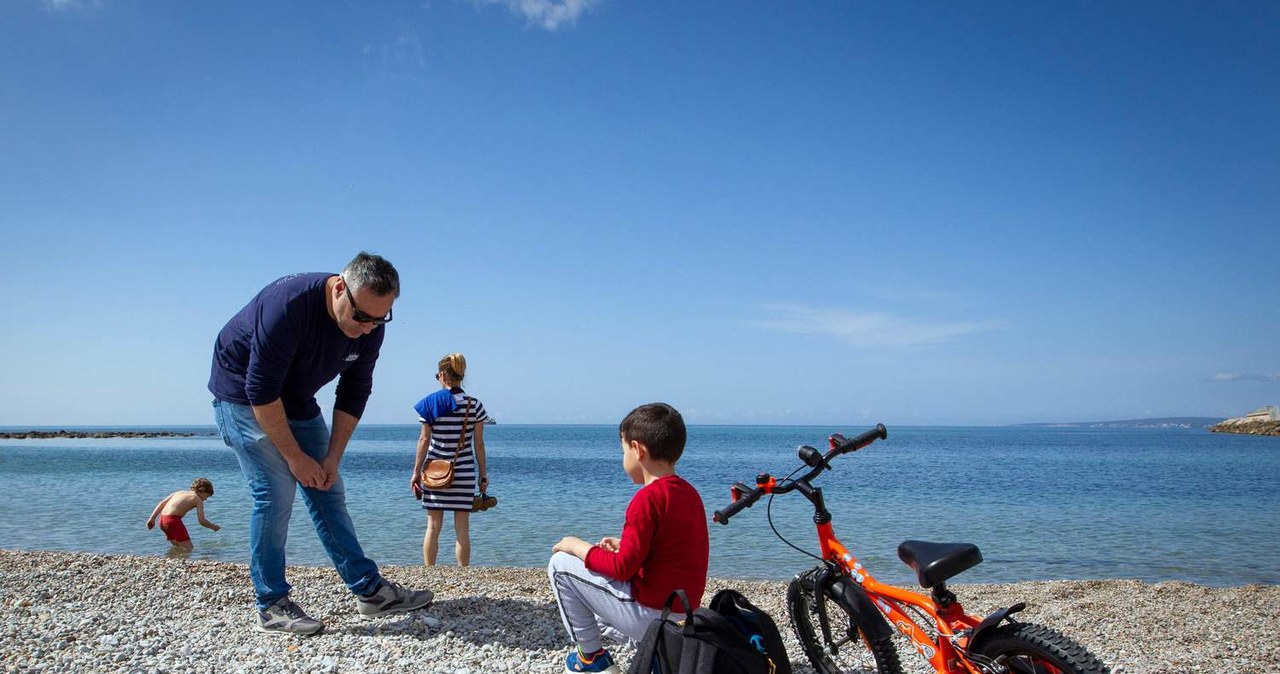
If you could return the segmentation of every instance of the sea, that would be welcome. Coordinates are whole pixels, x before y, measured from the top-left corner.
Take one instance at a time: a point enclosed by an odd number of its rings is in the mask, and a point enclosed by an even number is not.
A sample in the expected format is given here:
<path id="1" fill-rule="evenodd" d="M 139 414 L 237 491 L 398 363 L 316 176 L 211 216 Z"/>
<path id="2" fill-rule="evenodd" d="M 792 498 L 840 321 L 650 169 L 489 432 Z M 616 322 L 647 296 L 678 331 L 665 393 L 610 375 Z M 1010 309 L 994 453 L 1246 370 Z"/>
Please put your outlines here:
<path id="1" fill-rule="evenodd" d="M 1211 586 L 1280 583 L 1280 438 L 1208 433 L 1205 429 L 890 427 L 887 439 L 836 460 L 818 480 L 838 536 L 880 581 L 911 584 L 915 576 L 897 557 L 897 545 L 906 539 L 977 543 L 985 560 L 952 582 L 990 583 L 1066 579 L 1182 580 Z M 198 527 L 193 511 L 185 518 L 195 545 L 191 559 L 247 563 L 250 498 L 234 455 L 211 427 L 76 429 L 190 432 L 191 437 L 0 440 L 0 548 L 142 555 L 172 555 L 162 533 L 144 526 L 157 501 L 201 476 L 211 479 L 217 491 L 204 508 L 220 532 Z M 616 425 L 486 425 L 491 495 L 499 497 L 497 508 L 471 515 L 472 565 L 544 568 L 554 543 L 566 534 L 592 541 L 620 532 L 627 503 L 637 489 L 622 472 Z M 366 554 L 382 565 L 419 565 L 426 516 L 409 487 L 418 428 L 414 425 L 363 425 L 356 431 L 341 465 L 350 511 Z M 781 478 L 801 465 L 795 451 L 802 444 L 823 448 L 832 431 L 852 436 L 865 428 L 782 426 L 693 426 L 677 471 L 700 491 L 708 514 L 729 504 L 731 483 L 752 481 L 762 472 Z M 795 492 L 761 500 L 723 526 L 709 521 L 712 577 L 783 580 L 815 564 L 818 548 L 810 502 Z M 295 504 L 287 550 L 289 564 L 329 566 L 300 497 Z M 452 518 L 446 517 L 439 562 L 453 564 Z"/>

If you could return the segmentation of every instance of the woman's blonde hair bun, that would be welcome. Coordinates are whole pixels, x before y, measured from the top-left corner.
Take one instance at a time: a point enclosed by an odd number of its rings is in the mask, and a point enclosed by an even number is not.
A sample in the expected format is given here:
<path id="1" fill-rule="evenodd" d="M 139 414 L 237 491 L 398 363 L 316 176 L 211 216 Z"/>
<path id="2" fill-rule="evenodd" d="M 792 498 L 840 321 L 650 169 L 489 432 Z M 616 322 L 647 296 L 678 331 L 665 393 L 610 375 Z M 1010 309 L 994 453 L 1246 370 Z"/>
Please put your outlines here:
<path id="1" fill-rule="evenodd" d="M 446 381 L 457 383 L 462 381 L 466 373 L 466 360 L 464 355 L 460 353 L 452 353 L 442 358 L 438 364 L 439 371 L 445 375 Z"/>

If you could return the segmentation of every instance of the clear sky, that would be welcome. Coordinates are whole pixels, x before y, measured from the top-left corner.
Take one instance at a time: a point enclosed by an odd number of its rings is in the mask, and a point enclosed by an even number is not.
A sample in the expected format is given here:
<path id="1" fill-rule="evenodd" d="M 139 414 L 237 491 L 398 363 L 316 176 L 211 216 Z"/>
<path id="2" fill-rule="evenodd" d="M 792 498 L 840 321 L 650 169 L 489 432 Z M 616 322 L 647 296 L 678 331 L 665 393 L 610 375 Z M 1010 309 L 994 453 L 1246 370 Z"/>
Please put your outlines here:
<path id="1" fill-rule="evenodd" d="M 292 271 L 336 271 L 361 249 L 387 256 L 403 277 L 365 422 L 414 423 L 413 402 L 432 390 L 438 357 L 461 350 L 471 363 L 467 385 L 502 423 L 616 423 L 633 405 L 659 399 L 676 405 L 691 423 L 994 424 L 1195 415 L 1233 416 L 1280 399 L 1280 4 L 1273 2 L 674 2 L 654 0 L 390 0 L 375 2 L 185 2 L 126 0 L 8 0 L 0 4 L 0 243 L 6 268 L 0 290 L 0 425 L 212 424 L 207 384 L 212 340 L 225 321 L 267 282 Z"/>

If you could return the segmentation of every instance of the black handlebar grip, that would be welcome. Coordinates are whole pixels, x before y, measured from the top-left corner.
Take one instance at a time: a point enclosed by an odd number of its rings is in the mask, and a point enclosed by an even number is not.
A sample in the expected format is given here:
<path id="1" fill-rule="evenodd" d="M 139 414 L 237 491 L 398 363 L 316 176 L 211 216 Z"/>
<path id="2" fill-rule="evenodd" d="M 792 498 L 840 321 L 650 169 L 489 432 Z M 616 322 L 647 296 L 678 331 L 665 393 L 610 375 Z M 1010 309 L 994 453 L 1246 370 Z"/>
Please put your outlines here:
<path id="1" fill-rule="evenodd" d="M 722 525 L 727 525 L 729 519 L 742 510 L 753 505 L 760 495 L 759 490 L 751 490 L 721 510 L 714 511 L 713 520 Z"/>
<path id="2" fill-rule="evenodd" d="M 875 441 L 887 438 L 887 430 L 883 423 L 879 423 L 876 427 L 861 434 L 848 442 L 844 452 L 853 452 L 865 447 Z"/>

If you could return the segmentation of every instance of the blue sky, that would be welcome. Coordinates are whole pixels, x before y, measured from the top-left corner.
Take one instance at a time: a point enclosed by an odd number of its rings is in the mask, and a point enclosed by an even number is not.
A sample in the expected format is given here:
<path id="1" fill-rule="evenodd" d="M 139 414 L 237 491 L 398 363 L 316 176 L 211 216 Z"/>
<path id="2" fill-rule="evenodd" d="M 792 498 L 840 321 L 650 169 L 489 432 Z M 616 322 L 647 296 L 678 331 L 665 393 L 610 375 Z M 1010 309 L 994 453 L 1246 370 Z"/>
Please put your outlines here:
<path id="1" fill-rule="evenodd" d="M 1230 416 L 1280 401 L 1280 264 L 1280 6 L 1275 3 L 945 3 L 460 0 L 295 3 L 15 0 L 0 4 L 0 227 L 6 270 L 0 301 L 0 425 L 209 424 L 209 348 L 219 327 L 264 284 L 291 271 L 336 271 L 360 249 L 386 255 L 400 270 L 404 289 L 386 340 L 365 422 L 413 423 L 412 403 L 431 390 L 436 359 L 457 350 L 470 359 L 469 387 L 503 423 L 614 423 L 637 403 L 668 400 L 693 423 L 993 424 L 1191 415 Z"/>

